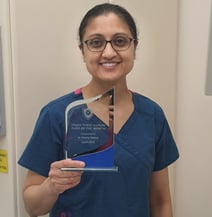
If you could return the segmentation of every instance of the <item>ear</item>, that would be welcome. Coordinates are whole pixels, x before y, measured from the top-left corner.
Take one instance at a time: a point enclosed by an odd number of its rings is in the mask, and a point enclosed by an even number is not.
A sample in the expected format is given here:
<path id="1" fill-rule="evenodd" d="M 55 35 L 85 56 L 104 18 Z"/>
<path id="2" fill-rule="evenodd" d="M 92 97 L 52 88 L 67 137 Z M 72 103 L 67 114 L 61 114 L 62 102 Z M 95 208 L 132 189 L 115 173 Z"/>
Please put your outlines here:
<path id="1" fill-rule="evenodd" d="M 83 46 L 79 44 L 78 46 L 81 52 L 82 56 L 83 62 L 85 62 L 85 58 Z"/>
<path id="2" fill-rule="evenodd" d="M 137 42 L 134 46 L 134 61 L 136 58 L 136 54 L 137 46 Z"/>
<path id="3" fill-rule="evenodd" d="M 85 62 L 84 51 L 83 46 L 84 45 L 80 44 L 78 46 L 81 52 L 84 63 Z"/>
<path id="4" fill-rule="evenodd" d="M 82 53 L 83 51 L 83 46 L 80 42 L 80 44 L 78 44 L 78 46 Z"/>
<path id="5" fill-rule="evenodd" d="M 136 47 L 134 50 L 134 61 L 136 58 Z"/>

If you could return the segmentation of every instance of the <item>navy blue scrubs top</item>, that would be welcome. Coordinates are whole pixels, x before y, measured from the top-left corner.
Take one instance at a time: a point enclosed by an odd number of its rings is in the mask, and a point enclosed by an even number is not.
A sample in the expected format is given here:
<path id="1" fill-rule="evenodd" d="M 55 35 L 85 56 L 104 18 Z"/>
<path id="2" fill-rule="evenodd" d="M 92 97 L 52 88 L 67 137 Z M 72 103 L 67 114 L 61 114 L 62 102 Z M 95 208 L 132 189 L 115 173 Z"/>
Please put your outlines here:
<path id="1" fill-rule="evenodd" d="M 179 156 L 177 148 L 165 116 L 160 106 L 148 98 L 137 93 L 133 93 L 134 110 L 130 117 L 121 129 L 119 133 L 115 135 L 115 165 L 118 166 L 118 172 L 84 172 L 80 184 L 73 188 L 68 190 L 61 194 L 50 212 L 50 217 L 150 217 L 149 202 L 149 185 L 152 172 L 160 170 L 166 167 L 176 160 Z M 48 177 L 48 173 L 52 162 L 64 159 L 64 152 L 63 148 L 64 138 L 64 115 L 66 106 L 71 102 L 82 98 L 82 93 L 78 90 L 55 100 L 46 105 L 41 111 L 31 138 L 18 163 L 22 166 L 43 176 Z"/>

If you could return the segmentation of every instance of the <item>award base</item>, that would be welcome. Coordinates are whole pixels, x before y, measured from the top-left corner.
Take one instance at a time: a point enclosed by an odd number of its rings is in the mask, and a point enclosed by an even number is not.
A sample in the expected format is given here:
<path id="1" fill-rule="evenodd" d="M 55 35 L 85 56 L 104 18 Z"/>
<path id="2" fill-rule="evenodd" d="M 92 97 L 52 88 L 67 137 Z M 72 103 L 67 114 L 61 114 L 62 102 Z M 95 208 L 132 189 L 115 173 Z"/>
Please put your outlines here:
<path id="1" fill-rule="evenodd" d="M 62 168 L 59 170 L 64 171 L 93 171 L 98 172 L 96 171 L 103 172 L 118 172 L 118 167 L 101 168 L 96 168 L 87 167 L 83 168 Z"/>

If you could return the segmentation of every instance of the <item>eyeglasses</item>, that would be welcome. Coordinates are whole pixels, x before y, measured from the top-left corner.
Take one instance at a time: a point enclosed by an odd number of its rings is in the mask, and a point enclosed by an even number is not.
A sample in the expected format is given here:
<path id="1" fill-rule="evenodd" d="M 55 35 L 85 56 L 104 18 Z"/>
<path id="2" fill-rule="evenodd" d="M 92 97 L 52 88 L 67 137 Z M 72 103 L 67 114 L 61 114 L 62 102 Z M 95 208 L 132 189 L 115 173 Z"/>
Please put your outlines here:
<path id="1" fill-rule="evenodd" d="M 102 52 L 105 48 L 108 42 L 109 43 L 110 43 L 112 47 L 115 51 L 122 51 L 127 50 L 130 46 L 132 41 L 136 40 L 135 39 L 123 36 L 119 36 L 115 37 L 110 40 L 106 40 L 102 38 L 97 38 L 89 39 L 83 42 L 84 43 L 85 43 L 90 51 L 95 52 Z"/>

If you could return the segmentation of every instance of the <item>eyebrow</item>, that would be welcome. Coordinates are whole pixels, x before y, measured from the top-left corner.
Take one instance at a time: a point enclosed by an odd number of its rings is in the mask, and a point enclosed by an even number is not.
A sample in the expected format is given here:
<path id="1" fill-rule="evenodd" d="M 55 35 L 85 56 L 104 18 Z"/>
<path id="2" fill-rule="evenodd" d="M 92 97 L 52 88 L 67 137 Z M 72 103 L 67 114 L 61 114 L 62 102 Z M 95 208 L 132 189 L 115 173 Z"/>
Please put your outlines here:
<path id="1" fill-rule="evenodd" d="M 97 33 L 95 33 L 90 35 L 86 38 L 100 37 L 104 37 L 104 35 Z"/>
<path id="2" fill-rule="evenodd" d="M 88 37 L 86 38 L 91 39 L 95 37 L 99 37 L 104 38 L 106 37 L 102 34 L 96 33 L 93 34 L 88 36 Z M 128 35 L 128 34 L 121 32 L 120 33 L 116 33 L 111 37 L 113 38 L 117 36 L 120 36 L 133 37 Z"/>

